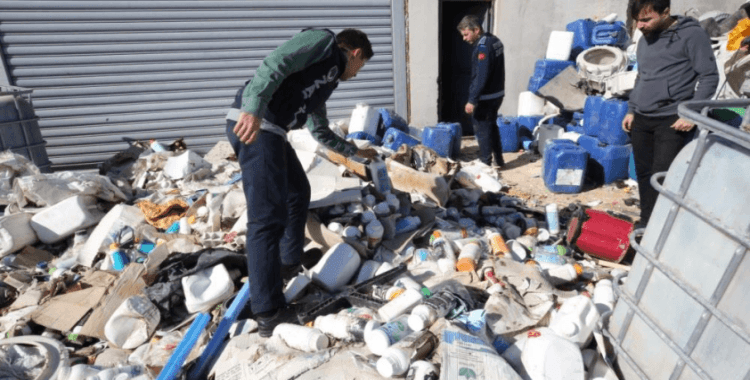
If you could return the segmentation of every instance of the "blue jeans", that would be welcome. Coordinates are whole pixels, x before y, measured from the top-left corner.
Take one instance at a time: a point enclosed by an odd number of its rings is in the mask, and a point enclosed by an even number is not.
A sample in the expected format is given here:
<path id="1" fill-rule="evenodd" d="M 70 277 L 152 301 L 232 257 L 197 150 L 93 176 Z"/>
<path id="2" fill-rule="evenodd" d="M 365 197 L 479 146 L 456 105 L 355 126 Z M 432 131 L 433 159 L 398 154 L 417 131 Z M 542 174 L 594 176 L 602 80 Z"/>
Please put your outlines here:
<path id="1" fill-rule="evenodd" d="M 497 124 L 497 114 L 503 100 L 502 96 L 501 98 L 478 102 L 472 115 L 472 122 L 476 139 L 479 146 L 480 154 L 480 160 L 487 165 L 491 165 L 493 152 L 495 156 L 495 163 L 499 166 L 504 165 L 504 160 L 502 154 L 501 138 Z"/>
<path id="2" fill-rule="evenodd" d="M 251 310 L 255 314 L 272 311 L 285 305 L 281 272 L 281 265 L 299 265 L 304 247 L 304 231 L 311 194 L 310 184 L 293 148 L 282 136 L 266 131 L 260 131 L 257 140 L 250 145 L 243 144 L 233 132 L 235 122 L 230 120 L 227 124 L 227 135 L 236 155 L 242 171 L 242 182 L 247 204 L 248 221 L 246 247 Z"/>

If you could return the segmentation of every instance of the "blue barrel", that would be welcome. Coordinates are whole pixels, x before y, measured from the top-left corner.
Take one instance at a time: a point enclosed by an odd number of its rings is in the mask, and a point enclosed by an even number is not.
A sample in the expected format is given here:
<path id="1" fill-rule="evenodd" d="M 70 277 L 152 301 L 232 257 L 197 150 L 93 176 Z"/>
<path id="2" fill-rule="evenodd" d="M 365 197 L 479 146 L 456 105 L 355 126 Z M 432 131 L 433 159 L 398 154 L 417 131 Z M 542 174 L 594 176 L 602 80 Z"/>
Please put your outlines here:
<path id="1" fill-rule="evenodd" d="M 385 131 L 390 128 L 395 128 L 405 133 L 409 133 L 409 127 L 407 122 L 400 116 L 393 111 L 385 108 L 379 108 L 378 111 L 381 117 L 382 127 L 382 131 Z"/>
<path id="2" fill-rule="evenodd" d="M 453 123 L 438 123 L 437 126 L 440 127 L 447 128 L 451 131 L 453 135 L 451 138 L 453 142 L 453 149 L 450 157 L 455 159 L 460 155 L 461 147 L 461 141 L 463 134 L 462 128 L 460 123 L 457 122 Z"/>
<path id="3" fill-rule="evenodd" d="M 351 133 L 346 136 L 346 139 L 366 140 L 370 142 L 374 145 L 379 145 L 381 144 L 381 140 L 379 136 L 374 136 L 367 133 L 363 131 L 359 131 L 357 132 Z"/>
<path id="4" fill-rule="evenodd" d="M 575 65 L 575 62 L 571 61 L 565 61 L 546 59 L 541 59 L 536 62 L 535 66 L 535 70 L 529 81 L 528 91 L 536 92 L 567 67 Z"/>
<path id="5" fill-rule="evenodd" d="M 602 118 L 602 111 L 604 103 L 604 98 L 600 96 L 589 96 L 586 100 L 584 110 L 583 126 L 586 135 L 594 137 L 598 136 Z"/>
<path id="6" fill-rule="evenodd" d="M 411 147 L 418 145 L 420 142 L 416 139 L 405 133 L 395 128 L 389 128 L 385 133 L 383 140 L 383 146 L 394 151 L 397 151 L 401 145 L 405 144 Z"/>
<path id="7" fill-rule="evenodd" d="M 621 20 L 613 23 L 599 22 L 593 28 L 591 36 L 591 41 L 593 45 L 610 45 L 622 48 L 626 45 L 629 39 L 625 25 Z"/>
<path id="8" fill-rule="evenodd" d="M 501 140 L 502 150 L 504 152 L 516 152 L 520 149 L 519 128 L 517 118 L 513 117 L 503 117 L 502 115 L 497 117 L 497 124 L 499 131 Z"/>
<path id="9" fill-rule="evenodd" d="M 627 179 L 629 176 L 629 162 L 632 149 L 632 145 L 606 145 L 596 138 L 584 135 L 579 138 L 578 144 L 588 152 L 590 157 L 588 173 L 590 178 L 595 182 L 599 184 L 608 184 L 618 180 Z"/>
<path id="10" fill-rule="evenodd" d="M 600 121 L 601 125 L 598 131 L 597 137 L 602 142 L 609 145 L 625 145 L 630 143 L 630 137 L 626 132 L 622 130 L 622 122 L 628 111 L 628 102 L 616 99 L 610 99 L 604 102 L 603 108 L 601 114 L 602 116 Z"/>
<path id="11" fill-rule="evenodd" d="M 517 120 L 519 125 L 519 135 L 534 139 L 533 138 L 533 133 L 532 133 L 535 128 L 539 123 L 544 116 L 539 115 L 534 116 L 519 116 Z"/>
<path id="12" fill-rule="evenodd" d="M 422 144 L 427 147 L 435 151 L 440 157 L 448 157 L 452 156 L 454 145 L 452 140 L 453 133 L 450 129 L 438 126 L 432 127 L 424 127 L 422 135 Z"/>
<path id="13" fill-rule="evenodd" d="M 580 53 L 592 47 L 593 45 L 591 41 L 593 30 L 596 25 L 595 21 L 588 19 L 579 19 L 566 25 L 566 30 L 574 33 L 574 41 L 572 47 L 570 60 L 575 60 Z"/>
<path id="14" fill-rule="evenodd" d="M 637 176 L 635 166 L 634 156 L 632 152 L 631 152 L 629 160 L 628 171 L 629 177 L 634 180 L 637 180 Z"/>
<path id="15" fill-rule="evenodd" d="M 586 175 L 589 155 L 586 150 L 569 140 L 563 139 L 556 139 L 548 142 L 545 148 L 543 156 L 543 177 L 545 185 L 550 191 L 557 193 L 579 193 L 582 189 Z"/>

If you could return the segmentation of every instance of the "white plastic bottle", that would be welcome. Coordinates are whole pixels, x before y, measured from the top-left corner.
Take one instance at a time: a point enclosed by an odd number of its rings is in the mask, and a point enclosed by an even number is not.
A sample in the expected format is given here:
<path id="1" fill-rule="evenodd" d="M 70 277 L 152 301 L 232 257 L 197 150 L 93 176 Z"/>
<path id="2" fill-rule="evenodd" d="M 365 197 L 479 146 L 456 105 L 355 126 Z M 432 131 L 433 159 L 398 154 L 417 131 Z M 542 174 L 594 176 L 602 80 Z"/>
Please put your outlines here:
<path id="1" fill-rule="evenodd" d="M 377 313 L 382 321 L 387 322 L 393 321 L 393 320 L 407 312 L 423 300 L 423 296 L 420 291 L 409 288 L 403 293 L 379 308 Z"/>
<path id="2" fill-rule="evenodd" d="M 476 268 L 476 264 L 480 258 L 482 249 L 478 242 L 473 242 L 463 246 L 463 248 L 461 251 L 456 264 L 456 270 L 463 272 L 473 272 Z"/>
<path id="3" fill-rule="evenodd" d="M 546 328 L 541 328 L 534 330 L 530 330 L 521 355 L 523 366 L 529 378 L 535 379 L 585 380 L 584 369 L 581 351 L 575 344 L 563 338 Z"/>
<path id="4" fill-rule="evenodd" d="M 374 354 L 380 356 L 386 351 L 388 347 L 404 338 L 406 336 L 413 332 L 408 325 L 408 316 L 402 315 L 394 320 L 384 324 L 365 333 L 365 342 L 369 350 Z"/>
<path id="5" fill-rule="evenodd" d="M 573 264 L 567 264 L 559 266 L 546 269 L 544 272 L 547 276 L 547 278 L 551 284 L 556 286 L 559 285 L 576 281 L 582 273 L 583 269 L 581 265 L 577 263 Z"/>
<path id="6" fill-rule="evenodd" d="M 382 224 L 379 220 L 376 219 L 367 224 L 366 229 L 368 248 L 373 249 L 381 242 L 384 232 L 384 228 Z"/>
<path id="7" fill-rule="evenodd" d="M 129 379 L 140 375 L 144 373 L 143 368 L 139 366 L 133 365 L 129 365 L 131 366 L 126 366 L 110 368 L 101 371 L 97 374 L 92 376 L 87 377 L 86 380 L 113 380 L 123 378 L 123 374 L 125 379 Z"/>
<path id="8" fill-rule="evenodd" d="M 385 162 L 378 160 L 373 160 L 369 166 L 370 173 L 375 189 L 381 194 L 387 194 L 392 191 L 392 187 Z"/>
<path id="9" fill-rule="evenodd" d="M 282 340 L 291 348 L 307 352 L 316 352 L 329 347 L 330 342 L 327 336 L 320 330 L 304 326 L 286 323 L 281 323 L 274 328 L 273 335 L 278 337 Z"/>
<path id="10" fill-rule="evenodd" d="M 359 267 L 361 260 L 360 256 L 354 248 L 345 243 L 339 243 L 330 248 L 310 271 L 312 280 L 326 290 L 332 292 L 345 286 L 349 282 L 356 272 Z"/>
<path id="11" fill-rule="evenodd" d="M 317 317 L 314 322 L 314 327 L 318 329 L 322 332 L 337 339 L 343 340 L 349 342 L 360 342 L 364 341 L 364 335 L 368 328 L 372 327 L 371 321 L 366 319 L 355 317 L 348 315 L 331 314 Z"/>
<path id="12" fill-rule="evenodd" d="M 614 296 L 613 285 L 612 280 L 608 279 L 602 279 L 596 283 L 594 290 L 593 301 L 600 315 L 604 315 L 604 314 L 613 310 L 615 301 Z"/>
<path id="13" fill-rule="evenodd" d="M 407 380 L 430 380 L 437 379 L 439 375 L 440 371 L 435 365 L 427 361 L 422 360 L 418 360 L 413 362 L 410 366 L 405 378 Z"/>
<path id="14" fill-rule="evenodd" d="M 406 275 L 399 278 L 394 281 L 394 285 L 401 287 L 405 289 L 413 289 L 418 291 L 425 297 L 429 297 L 433 294 L 427 287 L 422 284 L 418 282 L 408 275 Z"/>
<path id="15" fill-rule="evenodd" d="M 415 307 L 412 311 L 408 319 L 408 323 L 410 328 L 415 331 L 421 331 L 432 325 L 436 320 L 445 316 L 452 310 L 457 307 L 461 302 L 455 294 L 447 290 L 443 289 L 430 297 L 424 300 L 422 304 Z"/>
<path id="16" fill-rule="evenodd" d="M 594 304 L 591 299 L 583 295 L 579 295 L 565 300 L 556 314 L 552 317 L 549 327 L 554 333 L 567 339 L 577 344 L 581 347 L 585 347 L 589 343 L 600 316 Z"/>
<path id="17" fill-rule="evenodd" d="M 560 229 L 558 211 L 558 207 L 556 203 L 552 203 L 545 206 L 546 213 L 546 219 L 548 227 L 549 233 L 554 236 L 556 236 L 560 233 Z"/>
<path id="18" fill-rule="evenodd" d="M 438 339 L 431 331 L 421 331 L 410 334 L 388 348 L 377 362 L 377 369 L 381 376 L 389 378 L 403 374 L 407 372 L 412 361 L 423 359 L 429 355 L 438 345 Z"/>

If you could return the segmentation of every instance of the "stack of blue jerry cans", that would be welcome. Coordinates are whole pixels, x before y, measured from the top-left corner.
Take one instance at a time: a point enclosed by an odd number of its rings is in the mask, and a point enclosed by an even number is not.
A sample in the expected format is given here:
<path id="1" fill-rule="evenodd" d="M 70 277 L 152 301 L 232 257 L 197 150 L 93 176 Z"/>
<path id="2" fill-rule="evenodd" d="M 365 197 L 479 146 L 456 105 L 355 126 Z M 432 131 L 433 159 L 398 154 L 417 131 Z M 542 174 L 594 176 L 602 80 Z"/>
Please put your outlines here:
<path id="1" fill-rule="evenodd" d="M 404 144 L 405 144 L 411 147 L 418 145 L 421 142 L 408 134 L 403 132 L 396 128 L 392 127 L 387 129 L 384 136 L 382 140 L 383 144 L 383 147 L 390 149 L 394 151 L 398 151 L 399 147 Z"/>
<path id="2" fill-rule="evenodd" d="M 597 23 L 592 30 L 591 41 L 593 45 L 607 45 L 616 46 L 621 48 L 625 48 L 629 40 L 627 30 L 625 24 L 621 21 L 611 23 L 603 22 Z"/>
<path id="3" fill-rule="evenodd" d="M 460 123 L 440 123 L 433 127 L 426 127 L 422 132 L 422 144 L 432 149 L 442 157 L 448 157 L 456 159 L 460 152 L 460 148 L 462 133 Z"/>
<path id="4" fill-rule="evenodd" d="M 570 60 L 575 60 L 580 53 L 594 46 L 591 40 L 593 30 L 596 25 L 595 21 L 588 19 L 580 19 L 570 23 L 566 26 L 566 30 L 574 33 L 574 41 L 572 47 Z"/>
<path id="5" fill-rule="evenodd" d="M 629 163 L 632 152 L 629 135 L 622 130 L 621 126 L 628 109 L 627 102 L 622 100 L 614 99 L 605 100 L 601 97 L 593 96 L 587 98 L 584 109 L 583 126 L 584 134 L 578 139 L 578 144 L 588 152 L 590 157 L 589 162 L 588 175 L 596 184 L 607 184 L 629 177 Z"/>

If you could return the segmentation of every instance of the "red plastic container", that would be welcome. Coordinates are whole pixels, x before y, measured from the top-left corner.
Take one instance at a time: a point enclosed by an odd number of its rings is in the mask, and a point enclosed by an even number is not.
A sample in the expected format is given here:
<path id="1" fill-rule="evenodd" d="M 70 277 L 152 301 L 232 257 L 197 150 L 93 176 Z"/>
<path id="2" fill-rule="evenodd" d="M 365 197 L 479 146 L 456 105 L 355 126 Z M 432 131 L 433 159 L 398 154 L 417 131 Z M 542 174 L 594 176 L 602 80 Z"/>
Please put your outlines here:
<path id="1" fill-rule="evenodd" d="M 633 223 L 611 215 L 603 211 L 587 209 L 582 212 L 576 212 L 570 222 L 567 237 L 568 244 L 594 257 L 613 262 L 620 262 L 626 254 L 630 246 L 629 235 L 634 229 Z"/>

